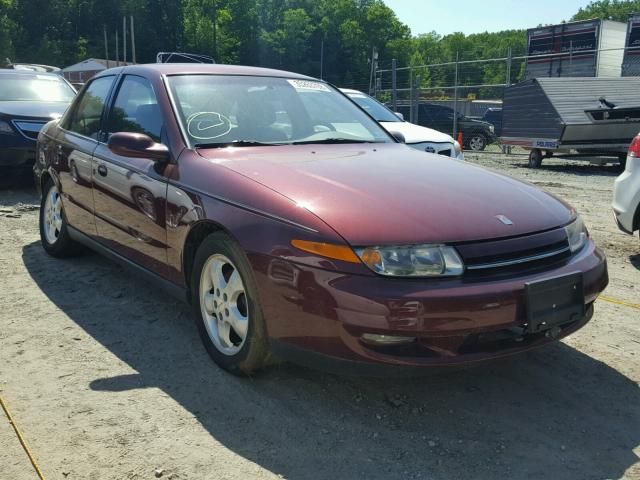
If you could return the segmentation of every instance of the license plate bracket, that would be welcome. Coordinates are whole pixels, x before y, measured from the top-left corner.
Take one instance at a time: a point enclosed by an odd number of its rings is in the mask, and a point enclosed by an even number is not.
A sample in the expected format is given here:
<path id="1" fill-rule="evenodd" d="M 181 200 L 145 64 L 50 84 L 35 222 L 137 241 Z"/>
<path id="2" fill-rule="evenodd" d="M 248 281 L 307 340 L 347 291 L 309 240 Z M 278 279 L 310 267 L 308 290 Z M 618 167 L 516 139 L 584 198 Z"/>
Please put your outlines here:
<path id="1" fill-rule="evenodd" d="M 574 321 L 584 317 L 586 311 L 584 297 L 583 276 L 581 272 L 555 277 L 525 284 L 525 298 L 527 317 L 527 333 L 536 333 L 544 331 L 553 327 Z"/>

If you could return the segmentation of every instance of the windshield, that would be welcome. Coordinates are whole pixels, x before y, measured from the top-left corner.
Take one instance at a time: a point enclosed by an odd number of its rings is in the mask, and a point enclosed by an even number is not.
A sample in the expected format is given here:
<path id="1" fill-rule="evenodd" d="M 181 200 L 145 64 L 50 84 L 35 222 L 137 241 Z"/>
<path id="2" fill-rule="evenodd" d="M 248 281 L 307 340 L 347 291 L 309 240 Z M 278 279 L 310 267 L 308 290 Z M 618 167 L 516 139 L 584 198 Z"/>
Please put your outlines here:
<path id="1" fill-rule="evenodd" d="M 402 120 L 388 108 L 373 98 L 362 93 L 350 93 L 347 95 L 351 98 L 377 121 L 382 122 L 402 122 Z"/>
<path id="2" fill-rule="evenodd" d="M 333 88 L 322 82 L 272 77 L 207 75 L 178 75 L 168 77 L 168 83 L 176 104 L 179 119 L 192 147 L 203 146 L 224 146 L 232 144 L 239 146 L 248 146 L 266 144 L 328 143 L 392 142 L 388 134 L 374 121 Z"/>
<path id="3" fill-rule="evenodd" d="M 71 86 L 62 79 L 53 75 L 32 75 L 10 74 L 0 74 L 0 101 L 24 101 L 47 102 L 71 102 L 75 96 L 75 92 Z"/>

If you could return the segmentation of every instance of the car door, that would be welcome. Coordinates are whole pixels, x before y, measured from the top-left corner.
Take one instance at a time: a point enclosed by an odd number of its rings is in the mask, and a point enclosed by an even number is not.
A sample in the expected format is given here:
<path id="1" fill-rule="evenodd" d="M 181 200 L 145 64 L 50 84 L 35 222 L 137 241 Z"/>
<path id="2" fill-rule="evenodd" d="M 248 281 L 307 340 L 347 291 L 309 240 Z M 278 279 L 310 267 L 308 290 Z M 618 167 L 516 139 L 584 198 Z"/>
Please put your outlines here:
<path id="1" fill-rule="evenodd" d="M 98 144 L 98 137 L 101 121 L 107 101 L 115 80 L 116 76 L 104 76 L 91 81 L 62 120 L 56 134 L 54 150 L 51 154 L 52 166 L 58 176 L 67 222 L 87 235 L 96 236 L 91 176 L 92 166 L 92 155 Z"/>
<path id="2" fill-rule="evenodd" d="M 163 120 L 158 105 L 157 96 L 150 82 L 145 78 L 133 75 L 124 75 L 121 80 L 107 114 L 101 142 L 94 152 L 92 173 L 96 224 L 99 240 L 115 252 L 160 275 L 166 275 L 166 225 L 165 220 L 167 181 L 163 174 L 163 167 L 150 159 L 125 157 L 110 151 L 106 143 L 110 135 L 117 132 L 133 132 L 146 134 L 156 141 L 160 142 Z"/>

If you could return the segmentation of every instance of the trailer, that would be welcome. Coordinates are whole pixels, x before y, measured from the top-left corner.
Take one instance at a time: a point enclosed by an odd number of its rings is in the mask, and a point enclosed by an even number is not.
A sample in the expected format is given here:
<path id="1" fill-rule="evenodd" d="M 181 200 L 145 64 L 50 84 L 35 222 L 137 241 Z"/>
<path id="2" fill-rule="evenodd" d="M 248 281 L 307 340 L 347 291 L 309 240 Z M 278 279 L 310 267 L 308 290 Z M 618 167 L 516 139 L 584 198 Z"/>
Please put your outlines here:
<path id="1" fill-rule="evenodd" d="M 525 79 L 547 77 L 620 77 L 621 73 L 627 27 L 626 23 L 608 20 L 594 19 L 528 29 L 528 56 L 525 73 Z"/>
<path id="2" fill-rule="evenodd" d="M 577 78 L 541 78 L 526 80 L 506 88 L 503 105 L 503 120 L 501 142 L 505 145 L 522 147 L 530 151 L 529 166 L 538 169 L 543 159 L 554 155 L 569 158 L 576 156 L 583 157 L 615 157 L 622 165 L 626 159 L 626 153 L 631 141 L 640 130 L 640 77 L 599 78 L 595 77 Z"/>
<path id="3" fill-rule="evenodd" d="M 622 76 L 640 76 L 640 14 L 632 14 L 629 19 L 627 29 L 625 49 L 624 58 L 622 66 Z"/>

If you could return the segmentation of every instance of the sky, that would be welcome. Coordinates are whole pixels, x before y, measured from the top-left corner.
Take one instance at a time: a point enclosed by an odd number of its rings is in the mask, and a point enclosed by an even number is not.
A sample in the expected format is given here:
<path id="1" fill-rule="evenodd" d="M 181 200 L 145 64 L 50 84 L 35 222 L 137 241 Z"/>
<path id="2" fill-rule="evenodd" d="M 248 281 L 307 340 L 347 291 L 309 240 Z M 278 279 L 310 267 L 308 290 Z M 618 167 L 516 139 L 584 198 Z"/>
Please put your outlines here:
<path id="1" fill-rule="evenodd" d="M 416 35 L 433 31 L 443 35 L 455 32 L 462 32 L 466 34 L 535 27 L 541 24 L 554 24 L 569 19 L 581 8 L 589 4 L 589 0 L 446 0 L 385 0 L 386 4 L 393 9 L 400 20 L 411 28 L 412 34 Z"/>

